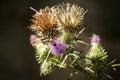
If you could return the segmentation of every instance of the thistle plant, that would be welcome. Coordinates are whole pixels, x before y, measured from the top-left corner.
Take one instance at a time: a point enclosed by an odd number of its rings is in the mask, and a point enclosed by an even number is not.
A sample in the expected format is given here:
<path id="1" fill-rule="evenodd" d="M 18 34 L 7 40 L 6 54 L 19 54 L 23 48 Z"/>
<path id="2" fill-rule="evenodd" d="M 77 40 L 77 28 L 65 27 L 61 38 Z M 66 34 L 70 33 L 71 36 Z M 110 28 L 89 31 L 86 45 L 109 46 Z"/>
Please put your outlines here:
<path id="1" fill-rule="evenodd" d="M 85 41 L 81 36 L 85 28 L 82 26 L 85 14 L 86 14 L 87 10 L 84 10 L 84 8 L 74 4 L 73 5 L 68 3 L 66 4 L 65 5 L 64 3 L 57 6 L 49 7 L 44 8 L 46 9 L 41 9 L 38 11 L 32 8 L 31 9 L 35 11 L 35 14 L 33 15 L 32 24 L 29 26 L 30 30 L 34 31 L 36 33 L 32 35 L 31 34 L 30 41 L 31 45 L 35 48 L 36 54 L 36 59 L 40 65 L 40 74 L 42 75 L 46 75 L 52 72 L 56 67 L 63 68 L 69 68 L 75 71 L 73 72 L 71 72 L 68 78 L 65 79 L 70 80 L 72 80 L 73 74 L 74 74 L 78 75 L 76 73 L 82 72 L 92 77 L 96 80 L 103 80 L 107 79 L 105 77 L 111 78 L 109 74 L 108 75 L 108 70 L 111 69 L 116 70 L 115 68 L 119 66 L 120 66 L 120 64 L 115 64 L 115 60 L 111 61 L 112 62 L 107 62 L 107 57 L 108 57 L 107 53 L 100 43 L 100 39 L 99 35 L 94 34 L 91 36 L 90 43 L 86 42 Z M 76 47 L 76 46 L 75 42 L 76 43 L 81 46 L 81 45 L 85 45 L 87 48 L 84 50 L 78 51 L 79 47 Z M 84 61 L 84 63 L 80 63 L 83 61 Z"/>

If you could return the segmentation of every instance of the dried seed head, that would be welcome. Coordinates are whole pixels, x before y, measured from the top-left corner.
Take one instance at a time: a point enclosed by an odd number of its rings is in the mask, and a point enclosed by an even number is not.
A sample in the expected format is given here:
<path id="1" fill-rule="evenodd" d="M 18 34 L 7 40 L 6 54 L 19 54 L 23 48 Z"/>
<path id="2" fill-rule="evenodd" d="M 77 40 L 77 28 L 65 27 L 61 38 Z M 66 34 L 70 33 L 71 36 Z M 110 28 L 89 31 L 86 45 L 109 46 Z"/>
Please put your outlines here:
<path id="1" fill-rule="evenodd" d="M 64 4 L 58 6 L 58 15 L 57 15 L 59 20 L 58 21 L 59 26 L 64 26 L 65 30 L 68 30 L 66 29 L 71 30 L 72 30 L 78 26 L 78 25 L 82 25 L 84 17 L 84 16 L 87 11 L 86 11 L 82 8 L 79 6 L 74 4 L 72 5 L 68 3 L 66 4 L 62 3 Z"/>
<path id="2" fill-rule="evenodd" d="M 56 27 L 57 22 L 56 24 L 57 21 L 56 20 L 57 16 L 56 18 L 56 11 L 53 6 L 52 8 L 47 7 L 44 9 L 40 9 L 39 11 L 33 10 L 37 13 L 33 15 L 32 24 L 30 27 L 30 29 L 36 32 L 38 36 L 50 37 L 55 36 L 57 31 L 56 29 L 57 25 Z"/>

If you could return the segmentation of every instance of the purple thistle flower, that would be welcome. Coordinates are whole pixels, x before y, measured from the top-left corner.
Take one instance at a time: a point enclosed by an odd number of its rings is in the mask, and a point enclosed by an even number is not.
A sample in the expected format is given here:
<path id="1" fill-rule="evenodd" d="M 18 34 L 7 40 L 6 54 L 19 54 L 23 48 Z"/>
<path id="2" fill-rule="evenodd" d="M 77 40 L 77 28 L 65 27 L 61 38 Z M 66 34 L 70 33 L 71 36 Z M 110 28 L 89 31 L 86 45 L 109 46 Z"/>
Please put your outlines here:
<path id="1" fill-rule="evenodd" d="M 91 44 L 98 43 L 100 42 L 100 38 L 99 35 L 93 34 L 91 38 Z"/>
<path id="2" fill-rule="evenodd" d="M 36 35 L 31 35 L 30 38 L 30 42 L 33 47 L 36 42 L 37 42 L 38 38 Z"/>
<path id="3" fill-rule="evenodd" d="M 57 55 L 62 54 L 64 54 L 67 47 L 67 44 L 63 42 L 61 42 L 58 38 L 54 38 L 50 44 L 49 42 L 49 46 L 53 54 Z"/>

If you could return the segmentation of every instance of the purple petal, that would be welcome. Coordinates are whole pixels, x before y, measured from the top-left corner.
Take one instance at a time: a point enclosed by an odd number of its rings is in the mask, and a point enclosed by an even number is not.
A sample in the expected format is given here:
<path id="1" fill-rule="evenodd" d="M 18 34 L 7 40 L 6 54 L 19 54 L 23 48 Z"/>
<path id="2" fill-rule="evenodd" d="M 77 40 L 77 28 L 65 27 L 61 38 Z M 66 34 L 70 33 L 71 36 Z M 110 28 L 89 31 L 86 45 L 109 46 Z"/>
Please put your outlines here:
<path id="1" fill-rule="evenodd" d="M 49 42 L 49 46 L 53 54 L 57 55 L 65 53 L 65 52 L 67 45 L 68 44 L 64 44 L 66 43 L 60 41 L 60 40 L 56 38 L 52 40 L 54 41 L 55 44 L 56 45 L 54 45 L 50 43 Z"/>
<path id="2" fill-rule="evenodd" d="M 38 37 L 35 35 L 31 35 L 30 37 L 30 41 L 31 45 L 34 45 L 37 41 Z"/>
<path id="3" fill-rule="evenodd" d="M 93 34 L 91 38 L 91 44 L 94 43 L 99 43 L 100 42 L 100 38 L 99 35 Z"/>

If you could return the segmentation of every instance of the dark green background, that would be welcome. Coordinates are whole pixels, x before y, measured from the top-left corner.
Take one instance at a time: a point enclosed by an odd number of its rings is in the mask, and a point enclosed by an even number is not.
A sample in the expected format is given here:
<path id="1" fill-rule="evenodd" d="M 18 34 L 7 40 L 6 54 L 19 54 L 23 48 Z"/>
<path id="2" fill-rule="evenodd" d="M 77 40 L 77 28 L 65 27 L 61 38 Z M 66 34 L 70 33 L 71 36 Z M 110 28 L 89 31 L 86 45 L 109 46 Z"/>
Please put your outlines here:
<path id="1" fill-rule="evenodd" d="M 40 77 L 39 74 L 39 65 L 38 65 L 36 60 L 35 59 L 35 53 L 33 48 L 30 44 L 29 42 L 29 38 L 30 34 L 32 34 L 27 27 L 30 23 L 29 19 L 33 18 L 31 17 L 34 13 L 33 11 L 29 9 L 30 6 L 38 10 L 45 7 L 46 6 L 51 6 L 56 5 L 62 2 L 66 2 L 75 3 L 79 5 L 80 5 L 86 9 L 88 9 L 88 13 L 86 14 L 84 22 L 84 26 L 86 27 L 87 33 L 89 35 L 93 33 L 99 34 L 101 38 L 101 43 L 108 53 L 109 57 L 109 60 L 116 58 L 118 63 L 120 63 L 120 7 L 119 0 L 0 0 L 0 80 L 65 80 L 65 75 L 68 75 L 64 72 L 68 72 L 68 69 L 67 71 L 63 70 L 59 70 L 55 71 L 51 74 L 45 77 Z M 119 80 L 120 72 L 120 68 L 116 68 L 119 70 L 115 72 L 111 71 L 110 72 L 111 74 L 114 78 L 114 80 Z M 91 79 L 87 79 L 90 78 L 85 75 L 81 74 L 77 79 L 78 80 L 93 80 Z"/>

